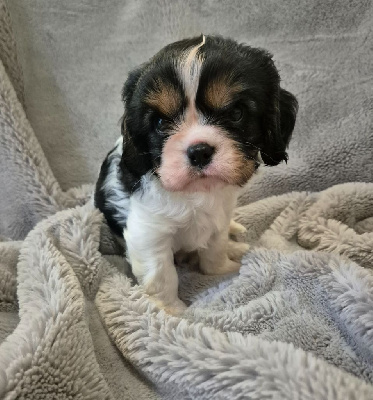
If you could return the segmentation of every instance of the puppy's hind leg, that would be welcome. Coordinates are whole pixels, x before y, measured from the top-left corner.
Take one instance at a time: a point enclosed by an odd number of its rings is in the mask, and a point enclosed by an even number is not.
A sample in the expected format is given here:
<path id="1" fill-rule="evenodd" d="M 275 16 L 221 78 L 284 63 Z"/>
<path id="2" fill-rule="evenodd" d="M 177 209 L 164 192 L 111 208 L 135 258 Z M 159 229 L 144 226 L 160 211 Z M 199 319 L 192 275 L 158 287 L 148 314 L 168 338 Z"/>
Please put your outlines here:
<path id="1" fill-rule="evenodd" d="M 242 256 L 248 252 L 250 248 L 249 244 L 246 243 L 229 240 L 227 250 L 228 255 L 229 259 L 239 262 L 241 261 Z M 246 228 L 242 224 L 238 223 L 231 219 L 229 227 L 229 234 L 231 235 L 238 236 L 243 234 L 247 232 Z"/>
<path id="2" fill-rule="evenodd" d="M 230 220 L 229 230 L 229 234 L 233 235 L 237 235 L 246 233 L 247 231 L 247 230 L 244 226 L 239 223 L 238 223 L 232 219 L 233 220 Z"/>
<path id="3" fill-rule="evenodd" d="M 245 255 L 250 249 L 250 245 L 246 243 L 233 241 L 234 240 L 229 240 L 227 250 L 227 252 L 229 259 L 235 261 L 240 262 L 244 254 Z"/>
<path id="4" fill-rule="evenodd" d="M 203 273 L 209 275 L 215 275 L 231 273 L 238 271 L 241 265 L 240 263 L 232 260 L 228 257 L 228 231 L 221 232 L 223 233 L 218 233 L 211 238 L 207 248 L 199 250 L 200 262 L 200 268 Z"/>

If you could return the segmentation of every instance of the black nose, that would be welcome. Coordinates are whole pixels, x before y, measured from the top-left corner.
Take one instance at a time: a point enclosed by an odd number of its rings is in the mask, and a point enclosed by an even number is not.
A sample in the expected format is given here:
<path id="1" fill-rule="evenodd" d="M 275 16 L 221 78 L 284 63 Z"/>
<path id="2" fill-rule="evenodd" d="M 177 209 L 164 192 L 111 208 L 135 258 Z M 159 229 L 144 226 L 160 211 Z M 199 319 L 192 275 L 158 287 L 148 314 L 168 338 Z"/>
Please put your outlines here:
<path id="1" fill-rule="evenodd" d="M 190 162 L 191 165 L 195 167 L 202 168 L 206 166 L 211 162 L 213 154 L 215 150 L 215 148 L 206 143 L 198 143 L 198 144 L 190 146 L 187 150 L 187 154 L 189 158 Z"/>

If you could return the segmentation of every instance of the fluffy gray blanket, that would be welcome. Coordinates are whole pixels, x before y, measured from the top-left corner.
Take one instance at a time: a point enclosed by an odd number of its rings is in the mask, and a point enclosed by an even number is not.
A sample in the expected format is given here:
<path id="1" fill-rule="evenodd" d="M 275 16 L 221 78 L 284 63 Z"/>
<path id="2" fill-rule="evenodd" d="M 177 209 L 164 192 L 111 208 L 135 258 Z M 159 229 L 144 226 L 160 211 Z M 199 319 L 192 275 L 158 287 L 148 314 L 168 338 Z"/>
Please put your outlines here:
<path id="1" fill-rule="evenodd" d="M 247 228 L 247 233 L 238 239 L 250 243 L 251 249 L 245 257 L 239 274 L 220 277 L 204 276 L 192 268 L 179 268 L 180 296 L 190 307 L 181 318 L 172 317 L 157 309 L 138 286 L 132 282 L 122 249 L 112 236 L 101 215 L 89 202 L 92 186 L 62 191 L 54 176 L 24 112 L 23 83 L 18 66 L 9 18 L 4 1 L 0 0 L 0 220 L 0 233 L 16 238 L 27 236 L 23 242 L 0 238 L 0 398 L 9 399 L 173 399 L 373 399 L 373 183 L 346 183 L 318 193 L 294 192 L 244 205 L 236 210 L 235 218 Z M 360 134 L 359 153 L 364 141 Z M 341 142 L 339 148 L 352 147 Z M 246 204 L 247 195 L 240 200 Z"/>
<path id="2" fill-rule="evenodd" d="M 157 309 L 128 275 L 122 251 L 103 222 L 102 215 L 90 204 L 61 212 L 38 224 L 23 243 L 5 242 L 1 244 L 1 306 L 11 306 L 18 296 L 20 322 L 0 347 L 1 371 L 1 395 L 10 398 L 52 398 L 57 392 L 60 398 L 111 399 L 110 383 L 104 379 L 94 349 L 96 331 L 90 330 L 88 314 L 94 302 L 107 333 L 124 356 L 155 385 L 162 397 L 172 399 L 253 399 L 272 398 L 353 399 L 360 400 L 373 398 L 373 278 L 370 268 L 373 264 L 373 184 L 351 184 L 337 186 L 319 194 L 293 193 L 267 199 L 237 209 L 236 217 L 248 230 L 245 240 L 252 244 L 252 250 L 245 257 L 239 274 L 222 277 L 203 276 L 198 271 L 187 268 L 180 269 L 180 297 L 190 305 L 182 318 L 172 317 Z M 20 254 L 17 270 L 18 287 L 14 284 L 16 257 L 18 250 Z M 119 368 L 122 361 L 114 358 Z"/>

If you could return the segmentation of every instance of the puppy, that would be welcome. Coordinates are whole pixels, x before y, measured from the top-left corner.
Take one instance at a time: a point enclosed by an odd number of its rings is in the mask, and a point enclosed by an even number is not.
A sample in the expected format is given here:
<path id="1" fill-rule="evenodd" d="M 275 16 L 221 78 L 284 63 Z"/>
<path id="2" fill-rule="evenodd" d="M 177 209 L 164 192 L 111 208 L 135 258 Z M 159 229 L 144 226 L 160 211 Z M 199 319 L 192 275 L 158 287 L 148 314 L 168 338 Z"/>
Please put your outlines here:
<path id="1" fill-rule="evenodd" d="M 109 225 L 115 233 L 125 239 L 127 256 L 134 274 L 154 301 L 168 312 L 176 314 L 183 311 L 185 304 L 178 299 L 178 279 L 173 256 L 181 250 L 187 252 L 198 251 L 200 270 L 206 274 L 223 274 L 238 271 L 242 254 L 248 250 L 245 244 L 229 241 L 229 231 L 240 232 L 243 227 L 230 221 L 240 188 L 246 184 L 257 168 L 260 160 L 266 165 L 273 166 L 287 160 L 286 149 L 294 127 L 298 105 L 295 97 L 280 87 L 279 74 L 268 52 L 219 37 L 201 36 L 176 42 L 165 47 L 151 59 L 130 73 L 123 89 L 125 112 L 121 125 L 122 136 L 103 162 L 95 192 L 95 204 L 104 214 Z"/>

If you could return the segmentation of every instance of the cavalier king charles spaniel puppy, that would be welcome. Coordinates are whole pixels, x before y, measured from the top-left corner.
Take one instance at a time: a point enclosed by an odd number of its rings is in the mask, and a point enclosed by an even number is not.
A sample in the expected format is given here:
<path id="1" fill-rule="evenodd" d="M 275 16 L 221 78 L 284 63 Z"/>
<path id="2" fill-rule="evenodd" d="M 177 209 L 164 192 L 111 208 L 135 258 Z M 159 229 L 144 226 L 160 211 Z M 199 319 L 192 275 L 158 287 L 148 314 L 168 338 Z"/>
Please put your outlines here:
<path id="1" fill-rule="evenodd" d="M 241 257 L 248 249 L 248 245 L 230 240 L 229 235 L 245 229 L 231 219 L 240 188 L 245 185 L 261 163 L 272 166 L 287 160 L 286 149 L 294 127 L 298 105 L 295 96 L 280 87 L 280 78 L 271 56 L 267 51 L 242 44 L 222 37 L 204 35 L 168 44 L 152 58 L 130 73 L 123 89 L 125 112 L 121 127 L 121 136 L 102 164 L 94 196 L 95 205 L 101 210 L 114 233 L 125 239 L 126 254 L 134 275 L 152 300 L 169 313 L 179 314 L 187 307 L 178 297 L 178 280 L 174 255 L 181 251 L 198 253 L 200 270 L 206 274 L 224 274 L 239 271 Z"/>

